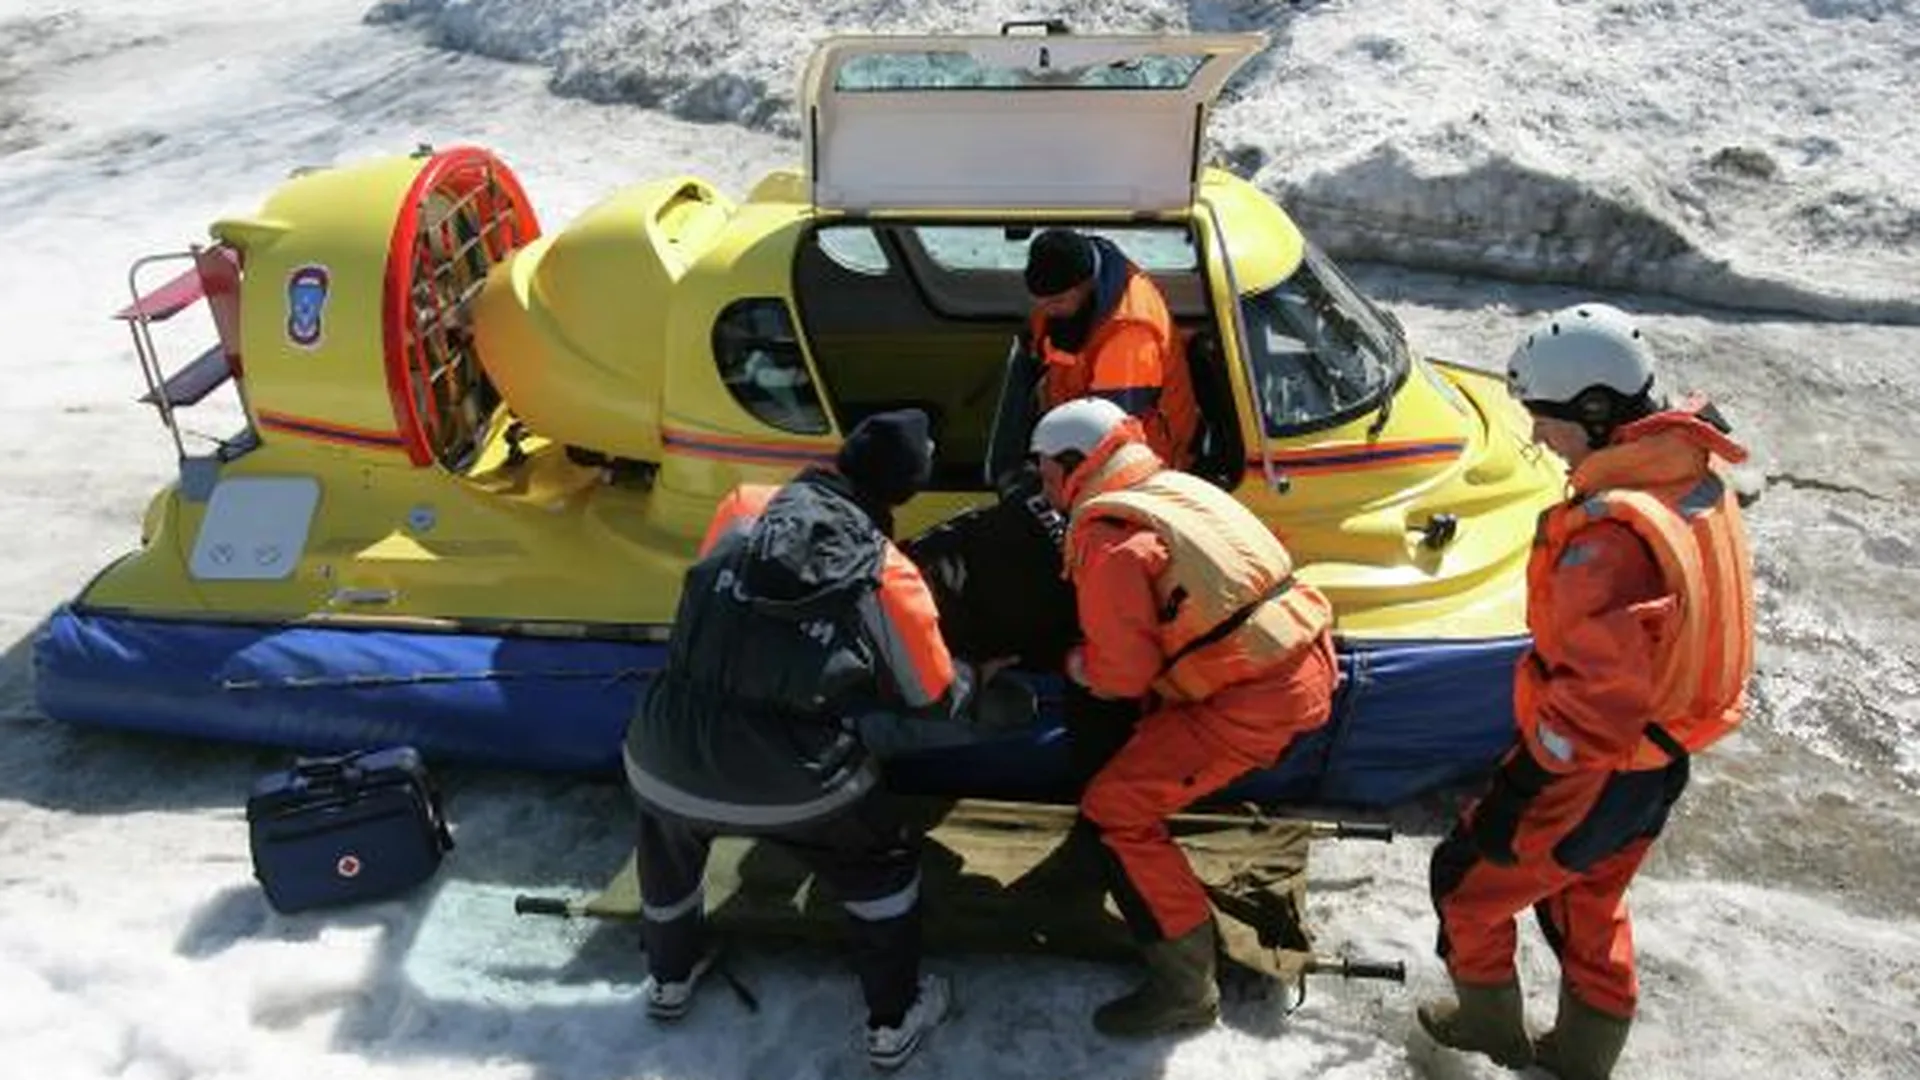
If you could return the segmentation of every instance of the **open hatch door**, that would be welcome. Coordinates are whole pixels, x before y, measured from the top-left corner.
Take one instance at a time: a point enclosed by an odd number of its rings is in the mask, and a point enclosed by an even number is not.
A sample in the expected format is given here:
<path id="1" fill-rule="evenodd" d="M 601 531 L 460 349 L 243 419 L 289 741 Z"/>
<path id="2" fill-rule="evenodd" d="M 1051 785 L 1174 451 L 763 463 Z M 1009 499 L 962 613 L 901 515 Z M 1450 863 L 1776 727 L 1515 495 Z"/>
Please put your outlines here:
<path id="1" fill-rule="evenodd" d="M 985 36 L 869 36 L 828 38 L 815 49 L 803 79 L 806 155 L 815 206 L 846 211 L 1021 209 L 1156 212 L 1184 210 L 1195 202 L 1202 132 L 1208 107 L 1229 77 L 1266 45 L 1265 35 L 1019 35 Z"/>

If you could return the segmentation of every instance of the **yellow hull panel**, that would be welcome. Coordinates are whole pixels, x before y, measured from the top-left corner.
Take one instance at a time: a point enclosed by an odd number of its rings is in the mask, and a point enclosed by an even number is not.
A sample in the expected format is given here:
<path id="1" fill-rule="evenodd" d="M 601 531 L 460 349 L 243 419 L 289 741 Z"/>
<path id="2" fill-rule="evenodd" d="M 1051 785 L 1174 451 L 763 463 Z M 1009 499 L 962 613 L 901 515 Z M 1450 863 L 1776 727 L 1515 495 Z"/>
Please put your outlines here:
<path id="1" fill-rule="evenodd" d="M 464 477 L 297 443 L 268 444 L 225 467 L 221 478 L 312 476 L 322 491 L 308 541 L 294 572 L 280 581 L 195 581 L 186 567 L 208 504 L 184 500 L 176 484 L 155 499 L 141 551 L 106 571 L 82 597 L 89 606 L 140 612 L 299 619 L 507 621 L 596 631 L 671 623 L 681 578 L 721 492 L 741 481 L 779 482 L 795 467 L 692 459 L 661 469 L 650 490 L 605 483 L 601 470 L 571 463 L 560 446 L 528 442 L 521 462 L 508 465 L 505 440 L 497 433 L 474 470 Z M 1490 638 L 1524 633 L 1524 558 L 1535 517 L 1557 491 L 1553 458 L 1497 437 L 1459 457 L 1448 473 L 1399 498 L 1355 508 L 1349 493 L 1393 484 L 1392 462 L 1313 477 L 1296 470 L 1288 494 L 1274 494 L 1252 469 L 1236 494 L 1270 521 L 1300 558 L 1300 575 L 1329 592 L 1343 635 L 1367 638 Z M 911 535 L 989 497 L 986 493 L 934 493 L 917 498 L 898 515 L 901 535 Z M 1459 515 L 1455 540 L 1437 550 L 1423 545 L 1419 527 L 1434 506 Z M 1329 439 L 1317 454 L 1336 458 L 1343 443 Z"/>

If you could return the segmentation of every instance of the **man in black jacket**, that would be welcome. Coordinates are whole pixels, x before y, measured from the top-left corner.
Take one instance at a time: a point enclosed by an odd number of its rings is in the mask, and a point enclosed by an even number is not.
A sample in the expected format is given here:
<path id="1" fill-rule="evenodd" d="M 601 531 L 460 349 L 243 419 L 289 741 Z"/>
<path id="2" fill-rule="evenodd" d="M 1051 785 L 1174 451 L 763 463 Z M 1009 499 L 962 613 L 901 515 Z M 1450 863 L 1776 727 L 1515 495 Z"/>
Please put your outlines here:
<path id="1" fill-rule="evenodd" d="M 930 730 L 965 728 L 978 673 L 949 654 L 926 583 L 891 541 L 892 510 L 916 494 L 931 474 L 933 446 L 924 412 L 903 410 L 873 415 L 850 432 L 833 469 L 811 468 L 781 488 L 741 487 L 724 500 L 684 584 L 665 663 L 627 732 L 624 765 L 640 806 L 637 854 L 650 976 L 645 989 L 649 1014 L 664 1021 L 681 1017 L 713 957 L 704 919 L 702 881 L 710 841 L 717 835 L 753 835 L 778 842 L 798 856 L 840 900 L 852 918 L 853 960 L 869 1011 L 866 1038 L 870 1060 L 882 1069 L 902 1065 L 946 1012 L 949 988 L 938 976 L 920 974 L 919 838 L 880 793 L 875 742 L 911 738 L 918 719 Z"/>

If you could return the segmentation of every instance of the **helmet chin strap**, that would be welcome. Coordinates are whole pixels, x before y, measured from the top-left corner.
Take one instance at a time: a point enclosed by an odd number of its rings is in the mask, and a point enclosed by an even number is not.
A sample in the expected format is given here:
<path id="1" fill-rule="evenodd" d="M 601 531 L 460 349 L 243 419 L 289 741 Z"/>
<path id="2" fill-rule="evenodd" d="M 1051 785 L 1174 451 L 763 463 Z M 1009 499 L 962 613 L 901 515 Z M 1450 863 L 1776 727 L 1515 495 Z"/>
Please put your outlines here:
<path id="1" fill-rule="evenodd" d="M 1650 376 L 1636 393 L 1630 396 L 1609 387 L 1597 384 L 1587 387 L 1566 402 L 1530 401 L 1525 404 L 1529 410 L 1540 415 L 1578 424 L 1586 433 L 1590 449 L 1597 450 L 1609 445 L 1618 426 L 1651 415 L 1658 407 L 1652 397 L 1653 380 Z"/>

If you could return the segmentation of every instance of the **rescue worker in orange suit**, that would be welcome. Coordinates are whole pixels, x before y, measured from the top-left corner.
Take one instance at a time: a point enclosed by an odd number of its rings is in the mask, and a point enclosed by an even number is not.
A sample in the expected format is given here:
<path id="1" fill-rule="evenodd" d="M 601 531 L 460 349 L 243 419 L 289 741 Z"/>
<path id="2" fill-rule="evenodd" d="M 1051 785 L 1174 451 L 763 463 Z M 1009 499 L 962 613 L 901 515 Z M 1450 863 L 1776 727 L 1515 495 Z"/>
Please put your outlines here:
<path id="1" fill-rule="evenodd" d="M 968 725 L 980 673 L 949 656 L 924 579 L 891 541 L 892 511 L 919 490 L 930 476 L 933 449 L 924 412 L 902 410 L 869 417 L 850 433 L 833 468 L 809 468 L 783 487 L 739 487 L 723 501 L 684 583 L 665 662 L 626 733 L 623 764 L 640 809 L 636 848 L 649 976 L 643 988 L 647 1010 L 656 1020 L 678 1020 L 715 959 L 705 922 L 702 882 L 710 843 L 718 835 L 753 835 L 777 842 L 797 855 L 838 898 L 851 918 L 854 957 L 868 1012 L 866 1047 L 873 1065 L 890 1069 L 903 1064 L 946 1013 L 949 989 L 940 977 L 920 974 L 920 842 L 880 791 L 879 742 Z"/>
<path id="2" fill-rule="evenodd" d="M 1751 560 L 1738 505 L 1722 468 L 1747 456 L 1710 404 L 1665 408 L 1655 392 L 1651 351 L 1630 316 L 1602 304 L 1586 304 L 1555 313 L 1520 344 L 1509 365 L 1509 389 L 1534 417 L 1534 437 L 1571 465 L 1570 496 L 1542 515 L 1528 570 L 1528 620 L 1534 643 L 1516 671 L 1518 737 L 1487 789 L 1432 854 L 1431 887 L 1440 922 L 1438 948 L 1456 989 L 1455 999 L 1422 1005 L 1417 1019 L 1437 1041 L 1516 1068 L 1534 1062 L 1564 1080 L 1599 1080 L 1612 1074 L 1638 1004 L 1626 890 L 1687 782 L 1690 756 L 1739 724 L 1753 653 Z M 1515 967 L 1516 915 L 1530 907 L 1559 961 L 1561 976 L 1557 1022 L 1537 1040 L 1529 1039 Z"/>
<path id="3" fill-rule="evenodd" d="M 1068 655 L 1067 675 L 1101 699 L 1144 698 L 1143 717 L 1126 743 L 1094 776 L 1081 797 L 1076 831 L 1095 833 L 1108 886 L 1144 953 L 1148 974 L 1142 986 L 1096 1010 L 1093 1025 L 1107 1035 L 1146 1035 L 1210 1024 L 1217 1018 L 1216 933 L 1207 893 L 1168 831 L 1167 818 L 1254 769 L 1271 766 L 1296 737 L 1327 723 L 1336 677 L 1329 602 L 1317 589 L 1293 577 L 1290 555 L 1267 527 L 1226 492 L 1194 476 L 1166 468 L 1150 448 L 1138 422 L 1108 399 L 1083 398 L 1054 408 L 1037 423 L 1031 439 L 1047 499 L 1070 517 L 1065 554 L 1085 640 Z"/>
<path id="4" fill-rule="evenodd" d="M 1040 363 L 1039 412 L 1044 412 L 1073 399 L 1089 396 L 1104 397 L 1139 419 L 1150 447 L 1172 468 L 1188 467 L 1200 417 L 1184 347 L 1160 288 L 1111 241 L 1066 229 L 1050 229 L 1039 233 L 1030 244 L 1024 278 L 1032 303 L 1029 332 L 1034 354 Z"/>

